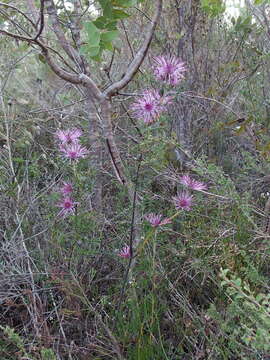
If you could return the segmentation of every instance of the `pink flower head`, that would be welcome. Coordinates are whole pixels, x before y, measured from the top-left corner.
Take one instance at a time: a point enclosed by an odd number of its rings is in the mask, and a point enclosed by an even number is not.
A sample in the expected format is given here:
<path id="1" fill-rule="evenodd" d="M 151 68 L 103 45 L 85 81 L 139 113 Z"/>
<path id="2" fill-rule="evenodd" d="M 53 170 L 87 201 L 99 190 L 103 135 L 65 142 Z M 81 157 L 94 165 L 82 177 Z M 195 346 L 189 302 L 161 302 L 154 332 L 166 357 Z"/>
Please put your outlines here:
<path id="1" fill-rule="evenodd" d="M 62 151 L 63 152 L 65 157 L 71 160 L 77 160 L 80 158 L 85 158 L 88 154 L 89 152 L 86 147 L 81 146 L 79 143 L 72 143 L 65 146 L 60 146 L 60 151 Z"/>
<path id="2" fill-rule="evenodd" d="M 59 139 L 62 144 L 72 144 L 77 143 L 79 138 L 82 134 L 81 130 L 77 128 L 73 128 L 73 129 L 62 130 L 58 130 L 56 133 L 56 137 Z"/>
<path id="3" fill-rule="evenodd" d="M 181 210 L 181 209 L 189 211 L 191 210 L 192 200 L 192 195 L 186 192 L 181 192 L 183 193 L 178 193 L 177 196 L 173 197 L 173 201 L 177 210 Z"/>
<path id="4" fill-rule="evenodd" d="M 201 182 L 197 181 L 193 179 L 188 175 L 182 175 L 184 176 L 180 177 L 180 182 L 184 185 L 192 189 L 193 190 L 202 191 L 200 190 L 205 190 L 207 189 L 207 185 Z"/>
<path id="5" fill-rule="evenodd" d="M 131 256 L 131 251 L 130 246 L 129 246 L 125 244 L 125 245 L 122 249 L 118 254 L 118 256 L 125 258 L 130 258 Z"/>
<path id="6" fill-rule="evenodd" d="M 63 183 L 63 184 L 60 190 L 60 191 L 64 196 L 69 194 L 72 193 L 73 189 L 73 188 L 72 184 L 64 182 Z"/>
<path id="7" fill-rule="evenodd" d="M 73 215 L 75 212 L 76 207 L 79 203 L 78 202 L 74 202 L 70 197 L 66 197 L 61 200 L 61 201 L 57 206 L 61 208 L 60 213 L 59 211 L 58 216 L 62 216 Z"/>
<path id="8" fill-rule="evenodd" d="M 153 90 L 145 90 L 142 97 L 137 100 L 132 106 L 132 108 L 135 117 L 139 119 L 143 119 L 145 123 L 149 124 L 154 122 L 166 108 L 166 107 L 171 101 L 171 97 L 167 96 L 161 97 L 158 92 L 159 91 Z"/>
<path id="9" fill-rule="evenodd" d="M 161 214 L 157 214 L 151 213 L 147 215 L 146 214 L 145 219 L 152 225 L 150 226 L 155 227 L 162 226 L 168 224 L 172 222 L 171 219 L 167 218 L 161 220 L 162 216 Z"/>
<path id="10" fill-rule="evenodd" d="M 155 63 L 155 65 L 153 69 L 155 75 L 158 80 L 163 81 L 170 85 L 176 85 L 184 78 L 184 74 L 187 70 L 184 63 L 178 58 L 174 56 L 158 56 L 153 59 Z"/>

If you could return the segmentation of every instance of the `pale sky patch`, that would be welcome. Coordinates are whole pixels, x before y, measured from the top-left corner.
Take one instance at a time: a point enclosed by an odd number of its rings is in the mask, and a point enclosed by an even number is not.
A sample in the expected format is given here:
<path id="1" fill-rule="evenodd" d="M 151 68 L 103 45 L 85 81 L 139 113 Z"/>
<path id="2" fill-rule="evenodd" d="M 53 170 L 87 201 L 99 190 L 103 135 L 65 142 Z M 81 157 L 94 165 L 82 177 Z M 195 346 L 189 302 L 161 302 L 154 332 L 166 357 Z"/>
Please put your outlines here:
<path id="1" fill-rule="evenodd" d="M 226 9 L 225 13 L 228 18 L 233 18 L 231 17 L 237 18 L 240 14 L 240 9 L 244 7 L 245 5 L 245 0 L 225 0 L 226 8 Z"/>

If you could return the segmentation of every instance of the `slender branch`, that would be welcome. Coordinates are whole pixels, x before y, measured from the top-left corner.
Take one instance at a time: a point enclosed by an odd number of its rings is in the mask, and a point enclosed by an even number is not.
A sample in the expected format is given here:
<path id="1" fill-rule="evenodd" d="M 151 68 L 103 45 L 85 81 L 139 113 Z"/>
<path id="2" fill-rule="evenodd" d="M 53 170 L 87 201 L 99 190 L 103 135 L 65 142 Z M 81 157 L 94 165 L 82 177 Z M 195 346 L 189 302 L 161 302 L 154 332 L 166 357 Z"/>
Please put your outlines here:
<path id="1" fill-rule="evenodd" d="M 1 29 L 0 30 L 0 34 L 6 35 L 15 39 L 25 41 L 31 43 L 36 43 L 36 41 L 29 37 L 27 37 L 17 34 L 12 33 L 8 31 Z"/>
<path id="2" fill-rule="evenodd" d="M 35 40 L 37 40 L 42 33 L 42 32 L 44 28 L 44 0 L 40 0 L 40 26 L 39 30 L 34 39 Z"/>
<path id="3" fill-rule="evenodd" d="M 133 246 L 135 222 L 136 213 L 137 199 L 137 194 L 140 170 L 142 158 L 142 153 L 140 156 L 136 174 L 135 185 L 134 193 L 133 197 L 132 206 L 132 214 L 130 232 L 129 244 L 130 250 L 130 255 L 129 262 L 126 268 L 121 289 L 119 300 L 117 308 L 118 313 L 121 308 L 124 297 L 125 290 L 127 286 L 130 271 L 134 262 L 133 252 L 134 250 Z"/>
<path id="4" fill-rule="evenodd" d="M 132 59 L 134 59 L 134 51 L 130 42 L 127 31 L 125 25 L 124 21 L 122 20 L 121 19 L 121 24 L 123 28 L 126 40 L 132 56 Z"/>
<path id="5" fill-rule="evenodd" d="M 133 78 L 137 72 L 145 57 L 147 53 L 149 47 L 156 27 L 161 14 L 163 0 L 157 0 L 156 11 L 152 21 L 147 30 L 146 33 L 145 39 L 141 47 L 130 64 L 123 78 L 110 86 L 108 88 L 105 92 L 105 96 L 110 97 L 126 86 Z"/>
<path id="6" fill-rule="evenodd" d="M 58 18 L 57 13 L 54 2 L 53 0 L 44 0 L 47 5 L 47 11 L 52 22 L 52 26 L 55 34 L 59 42 L 63 49 L 70 58 L 79 67 L 81 71 L 84 69 L 84 64 L 81 57 L 80 56 L 76 49 L 73 48 L 67 39 L 62 29 Z"/>
<path id="7" fill-rule="evenodd" d="M 0 2 L 0 6 L 2 6 L 10 8 L 17 11 L 19 13 L 27 19 L 31 24 L 35 29 L 36 27 L 36 26 L 34 22 L 22 11 L 14 6 L 11 5 L 6 3 Z"/>
<path id="8" fill-rule="evenodd" d="M 84 74 L 80 74 L 79 77 L 82 85 L 83 85 L 89 89 L 91 93 L 92 96 L 94 96 L 94 98 L 98 100 L 102 100 L 105 98 L 104 96 L 94 81 L 88 76 Z"/>
<path id="9" fill-rule="evenodd" d="M 82 81 L 79 75 L 69 73 L 54 62 L 51 57 L 48 50 L 45 45 L 41 43 L 38 39 L 36 41 L 35 39 L 16 34 L 7 31 L 2 29 L 0 29 L 0 34 L 3 34 L 16 39 L 18 40 L 25 41 L 29 43 L 38 45 L 42 50 L 42 52 L 49 65 L 56 75 L 69 82 L 75 84 L 80 84 L 83 82 Z M 91 80 L 89 78 L 88 83 L 91 83 Z"/>
<path id="10" fill-rule="evenodd" d="M 70 31 L 71 29 L 72 37 L 77 48 L 78 50 L 81 44 L 80 37 L 80 28 L 79 24 L 80 20 L 80 11 L 79 13 L 80 4 L 79 0 L 74 0 L 73 3 L 74 8 L 73 15 L 71 18 Z"/>
<path id="11" fill-rule="evenodd" d="M 54 72 L 57 75 L 61 78 L 71 83 L 76 84 L 81 84 L 81 80 L 79 75 L 75 74 L 72 74 L 68 72 L 62 68 L 53 61 L 51 56 L 46 48 L 43 48 L 43 54 L 47 62 L 50 67 Z"/>
<path id="12" fill-rule="evenodd" d="M 6 20 L 9 20 L 11 24 L 15 27 L 17 31 L 24 33 L 28 36 L 30 36 L 29 32 L 23 28 L 20 24 L 14 21 L 13 18 L 8 15 L 8 13 L 4 12 L 6 11 L 0 9 L 0 14 L 3 15 Z"/>

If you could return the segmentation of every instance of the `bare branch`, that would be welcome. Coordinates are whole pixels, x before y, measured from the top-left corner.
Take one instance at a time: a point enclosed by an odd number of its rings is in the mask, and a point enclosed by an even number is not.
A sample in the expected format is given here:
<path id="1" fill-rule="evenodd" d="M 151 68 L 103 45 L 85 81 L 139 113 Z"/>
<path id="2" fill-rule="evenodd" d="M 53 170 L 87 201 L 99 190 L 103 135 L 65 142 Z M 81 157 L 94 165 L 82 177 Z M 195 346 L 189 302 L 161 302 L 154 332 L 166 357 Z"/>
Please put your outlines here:
<path id="1" fill-rule="evenodd" d="M 52 22 L 52 26 L 55 34 L 60 44 L 72 61 L 76 62 L 75 63 L 80 69 L 82 72 L 84 69 L 84 64 L 81 57 L 80 56 L 76 49 L 74 49 L 67 39 L 62 29 L 61 28 L 58 18 L 57 13 L 54 2 L 53 0 L 44 0 L 47 5 L 47 11 Z"/>
<path id="2" fill-rule="evenodd" d="M 48 64 L 55 74 L 62 78 L 62 79 L 74 84 L 81 84 L 81 80 L 79 75 L 75 74 L 72 74 L 68 72 L 55 63 L 52 59 L 47 49 L 45 48 L 43 48 L 43 54 Z"/>
<path id="3" fill-rule="evenodd" d="M 11 16 L 9 16 L 7 12 L 1 9 L 0 10 L 0 14 L 4 16 L 6 20 L 10 21 L 10 22 L 16 29 L 21 35 L 23 33 L 30 37 L 30 33 L 26 30 L 19 23 L 15 21 L 14 20 Z"/>
<path id="4" fill-rule="evenodd" d="M 40 5 L 40 26 L 39 30 L 34 39 L 35 40 L 37 40 L 42 33 L 42 32 L 44 28 L 44 0 L 40 0 L 41 4 Z"/>
<path id="5" fill-rule="evenodd" d="M 123 78 L 117 82 L 108 87 L 108 88 L 105 92 L 106 97 L 110 97 L 123 88 L 132 80 L 134 76 L 137 72 L 145 57 L 147 53 L 149 47 L 156 27 L 161 14 L 162 8 L 162 0 L 157 0 L 156 11 L 153 19 L 146 32 L 146 36 L 144 41 L 141 47 L 130 64 Z"/>
<path id="6" fill-rule="evenodd" d="M 48 51 L 48 50 L 40 41 L 20 35 L 12 33 L 2 29 L 0 29 L 0 34 L 3 34 L 18 40 L 25 41 L 29 43 L 38 45 L 42 50 L 42 52 L 52 70 L 61 78 L 74 84 L 79 84 L 82 82 L 79 75 L 69 73 L 63 69 L 54 62 L 53 61 Z M 90 82 L 90 78 L 88 82 L 89 84 Z"/>
<path id="7" fill-rule="evenodd" d="M 95 99 L 100 100 L 104 99 L 104 96 L 94 81 L 88 76 L 84 74 L 80 74 L 79 77 L 80 80 L 82 85 L 89 89 L 91 94 Z"/>
<path id="8" fill-rule="evenodd" d="M 22 11 L 17 8 L 16 7 L 6 3 L 0 2 L 0 6 L 2 6 L 10 8 L 17 11 L 20 14 L 26 18 L 31 24 L 34 28 L 36 28 L 36 24 Z"/>
<path id="9" fill-rule="evenodd" d="M 81 45 L 80 34 L 80 25 L 79 27 L 81 16 L 79 11 L 80 5 L 80 4 L 79 0 L 74 0 L 73 3 L 74 9 L 71 21 L 70 28 L 70 29 L 72 33 L 72 37 L 77 48 L 79 49 L 80 45 Z"/>
<path id="10" fill-rule="evenodd" d="M 12 33 L 8 31 L 1 29 L 0 28 L 0 33 L 4 35 L 6 35 L 15 39 L 25 41 L 31 43 L 36 43 L 36 41 L 29 37 L 27 37 L 17 34 Z"/>

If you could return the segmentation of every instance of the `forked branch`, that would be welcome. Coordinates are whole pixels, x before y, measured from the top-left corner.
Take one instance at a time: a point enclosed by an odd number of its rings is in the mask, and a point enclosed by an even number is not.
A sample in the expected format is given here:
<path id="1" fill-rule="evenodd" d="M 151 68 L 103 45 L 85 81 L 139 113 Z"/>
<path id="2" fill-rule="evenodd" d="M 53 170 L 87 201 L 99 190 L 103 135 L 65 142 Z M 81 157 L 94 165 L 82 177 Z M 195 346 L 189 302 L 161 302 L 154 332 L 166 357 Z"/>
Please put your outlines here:
<path id="1" fill-rule="evenodd" d="M 134 76 L 137 72 L 145 57 L 152 40 L 154 32 L 160 17 L 162 9 L 163 0 L 157 0 L 156 10 L 152 21 L 149 25 L 146 34 L 145 39 L 141 47 L 130 64 L 123 78 L 110 86 L 109 86 L 105 92 L 105 94 L 108 98 L 116 94 L 115 93 L 123 88 L 132 80 Z"/>

